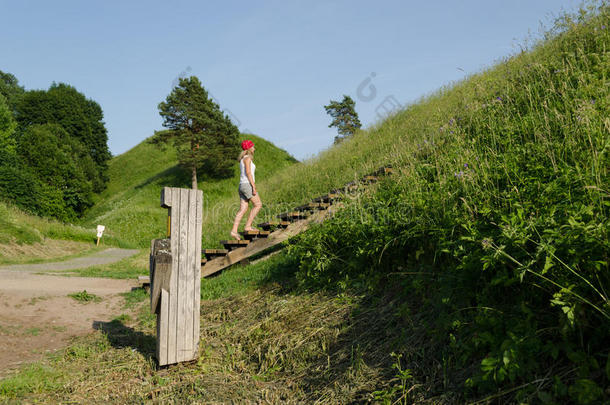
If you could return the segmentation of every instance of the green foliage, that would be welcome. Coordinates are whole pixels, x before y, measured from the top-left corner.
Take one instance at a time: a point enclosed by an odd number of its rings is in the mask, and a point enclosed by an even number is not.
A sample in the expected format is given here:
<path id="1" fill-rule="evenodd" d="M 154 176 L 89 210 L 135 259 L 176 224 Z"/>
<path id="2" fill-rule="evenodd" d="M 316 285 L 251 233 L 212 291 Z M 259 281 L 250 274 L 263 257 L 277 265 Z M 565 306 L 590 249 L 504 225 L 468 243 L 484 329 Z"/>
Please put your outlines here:
<path id="1" fill-rule="evenodd" d="M 14 112 L 17 101 L 23 93 L 24 89 L 20 86 L 19 86 L 17 78 L 13 75 L 9 73 L 6 73 L 0 70 L 0 95 L 6 99 L 10 111 Z"/>
<path id="2" fill-rule="evenodd" d="M 214 176 L 221 177 L 229 177 L 232 173 L 233 161 L 237 158 L 238 150 L 238 129 L 230 120 L 228 116 L 221 111 L 219 106 L 209 97 L 207 92 L 197 77 L 192 76 L 188 78 L 180 78 L 179 83 L 159 106 L 159 112 L 163 119 L 163 126 L 169 130 L 157 132 L 152 139 L 152 143 L 167 143 L 171 141 L 176 149 L 179 163 L 192 173 L 192 187 L 197 188 L 197 169 L 203 169 Z"/>
<path id="3" fill-rule="evenodd" d="M 14 153 L 15 145 L 15 140 L 12 135 L 16 127 L 16 123 L 13 117 L 9 107 L 4 96 L 0 93 L 0 150 L 4 153 Z"/>
<path id="4" fill-rule="evenodd" d="M 64 220 L 74 219 L 92 205 L 92 185 L 87 175 L 95 170 L 94 164 L 80 143 L 69 136 L 67 132 L 60 126 L 56 124 L 47 124 L 43 125 L 30 125 L 19 138 L 18 152 L 26 166 L 35 171 L 42 182 L 51 190 L 55 190 L 61 199 L 64 206 L 58 209 L 54 216 Z"/>
<path id="5" fill-rule="evenodd" d="M 35 364 L 25 368 L 18 375 L 6 378 L 0 381 L 0 395 L 6 399 L 13 399 L 27 394 L 36 393 L 47 391 L 53 391 L 61 388 L 62 384 L 61 373 L 57 370 L 43 365 Z"/>
<path id="6" fill-rule="evenodd" d="M 78 157 L 88 159 L 87 180 L 91 182 L 94 191 L 99 192 L 104 189 L 108 179 L 107 174 L 107 165 L 111 156 L 107 144 L 107 132 L 103 122 L 103 112 L 98 103 L 87 98 L 73 87 L 66 84 L 61 83 L 52 85 L 47 91 L 41 90 L 27 91 L 19 98 L 16 109 L 16 119 L 19 125 L 19 133 L 24 132 L 26 128 L 33 125 L 58 124 L 67 132 L 72 139 L 80 143 L 83 149 Z"/>
<path id="7" fill-rule="evenodd" d="M 72 298 L 77 301 L 81 303 L 99 302 L 101 301 L 101 297 L 97 296 L 94 294 L 89 293 L 85 290 L 82 291 L 77 293 L 68 294 L 68 297 Z"/>
<path id="8" fill-rule="evenodd" d="M 434 310 L 436 316 L 428 320 L 429 338 L 446 349 L 441 352 L 428 354 L 456 369 L 467 369 L 474 361 L 480 365 L 461 381 L 467 396 L 477 397 L 510 387 L 516 401 L 528 402 L 543 387 L 540 401 L 590 403 L 600 400 L 609 381 L 602 369 L 608 355 L 606 340 L 610 333 L 609 267 L 610 237 L 610 157 L 610 101 L 607 84 L 610 13 L 604 6 L 595 13 L 563 18 L 547 42 L 492 69 L 460 83 L 387 120 L 383 124 L 339 146 L 367 156 L 390 139 L 397 145 L 385 151 L 399 170 L 398 178 L 384 181 L 375 193 L 344 201 L 345 207 L 331 219 L 295 239 L 290 250 L 300 261 L 297 277 L 304 286 L 340 289 L 357 286 L 380 288 L 398 272 L 405 295 Z M 568 367 L 575 367 L 575 376 L 561 372 Z"/>
<path id="9" fill-rule="evenodd" d="M 361 128 L 361 124 L 355 109 L 355 101 L 350 96 L 344 95 L 342 102 L 331 100 L 329 105 L 324 106 L 325 110 L 333 119 L 329 127 L 337 127 L 339 136 L 335 137 L 335 143 L 338 143 L 346 137 L 353 135 L 356 131 Z"/>

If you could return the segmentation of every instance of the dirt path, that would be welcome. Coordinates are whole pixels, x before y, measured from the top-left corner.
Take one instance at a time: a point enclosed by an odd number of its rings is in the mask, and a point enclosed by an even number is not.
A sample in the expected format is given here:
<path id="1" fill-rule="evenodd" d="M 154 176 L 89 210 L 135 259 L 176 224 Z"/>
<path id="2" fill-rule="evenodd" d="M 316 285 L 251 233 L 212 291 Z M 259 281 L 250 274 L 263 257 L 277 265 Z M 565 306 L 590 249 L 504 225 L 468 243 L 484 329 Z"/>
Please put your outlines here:
<path id="1" fill-rule="evenodd" d="M 88 256 L 80 257 L 60 262 L 53 262 L 33 264 L 23 264 L 0 266 L 0 278 L 2 278 L 5 270 L 10 271 L 24 271 L 33 272 L 56 271 L 61 271 L 77 269 L 113 263 L 134 255 L 139 252 L 138 250 L 128 249 L 110 248 L 103 251 L 92 254 Z"/>
<path id="2" fill-rule="evenodd" d="M 45 353 L 65 347 L 72 337 L 89 333 L 93 330 L 93 324 L 97 321 L 106 322 L 121 314 L 122 297 L 118 294 L 130 291 L 137 283 L 133 280 L 122 280 L 97 278 L 67 277 L 33 274 L 48 271 L 59 271 L 86 267 L 114 262 L 137 253 L 137 250 L 109 249 L 89 256 L 73 259 L 64 262 L 23 265 L 0 266 L 0 377 L 5 376 L 22 363 L 41 359 Z M 84 291 L 100 297 L 101 302 L 80 303 L 67 295 Z"/>

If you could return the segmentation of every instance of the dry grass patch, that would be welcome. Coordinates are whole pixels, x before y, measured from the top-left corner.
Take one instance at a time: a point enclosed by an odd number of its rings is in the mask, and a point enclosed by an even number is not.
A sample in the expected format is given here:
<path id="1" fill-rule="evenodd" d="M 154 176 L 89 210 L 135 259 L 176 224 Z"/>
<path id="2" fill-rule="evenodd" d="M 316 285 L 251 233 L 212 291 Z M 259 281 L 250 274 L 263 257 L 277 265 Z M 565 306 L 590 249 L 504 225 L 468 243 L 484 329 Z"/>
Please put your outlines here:
<path id="1" fill-rule="evenodd" d="M 154 320 L 148 312 L 147 300 L 141 301 L 138 321 L 131 322 L 125 317 L 95 326 L 100 332 L 78 340 L 60 356 L 50 360 L 37 382 L 41 389 L 20 390 L 15 380 L 0 382 L 0 399 L 14 399 L 49 402 L 80 402 L 92 397 L 102 402 L 163 402 L 170 401 L 194 403 L 346 403 L 376 401 L 375 391 L 386 392 L 396 385 L 390 344 L 396 346 L 401 325 L 396 322 L 394 301 L 383 299 L 372 305 L 368 297 L 344 294 L 340 296 L 324 293 L 289 293 L 280 285 L 275 283 L 247 294 L 202 302 L 201 347 L 199 360 L 157 370 L 154 359 Z M 415 382 L 409 386 L 411 399 L 423 399 L 426 392 Z M 422 336 L 412 330 L 411 338 L 421 341 Z"/>

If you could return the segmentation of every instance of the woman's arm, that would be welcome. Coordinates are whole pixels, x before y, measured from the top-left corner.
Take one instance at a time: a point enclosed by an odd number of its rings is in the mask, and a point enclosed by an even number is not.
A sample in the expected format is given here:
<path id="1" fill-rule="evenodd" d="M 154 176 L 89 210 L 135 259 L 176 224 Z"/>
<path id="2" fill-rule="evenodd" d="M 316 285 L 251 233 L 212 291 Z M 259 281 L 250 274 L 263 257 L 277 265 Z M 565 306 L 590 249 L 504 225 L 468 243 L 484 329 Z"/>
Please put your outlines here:
<path id="1" fill-rule="evenodd" d="M 245 157 L 244 160 L 244 165 L 246 173 L 246 175 L 252 187 L 253 192 L 253 196 L 257 194 L 255 183 L 251 172 L 251 158 L 249 157 Z"/>

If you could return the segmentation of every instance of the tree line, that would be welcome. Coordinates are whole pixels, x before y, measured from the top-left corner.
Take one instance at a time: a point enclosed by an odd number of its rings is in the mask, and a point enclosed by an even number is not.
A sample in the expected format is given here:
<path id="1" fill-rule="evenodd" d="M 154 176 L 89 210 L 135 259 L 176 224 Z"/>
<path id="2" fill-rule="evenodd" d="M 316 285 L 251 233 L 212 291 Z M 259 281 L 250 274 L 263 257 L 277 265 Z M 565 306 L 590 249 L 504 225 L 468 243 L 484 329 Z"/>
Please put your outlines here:
<path id="1" fill-rule="evenodd" d="M 104 190 L 108 181 L 108 162 L 111 156 L 107 143 L 108 137 L 103 118 L 103 112 L 98 103 L 88 98 L 72 86 L 62 83 L 54 83 L 46 90 L 25 90 L 14 75 L 0 71 L 0 199 L 10 202 L 25 210 L 41 216 L 52 217 L 65 221 L 71 221 L 82 215 L 93 203 L 95 194 Z"/>

